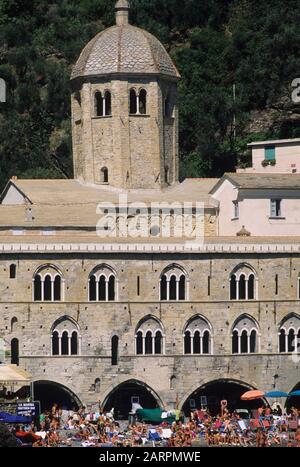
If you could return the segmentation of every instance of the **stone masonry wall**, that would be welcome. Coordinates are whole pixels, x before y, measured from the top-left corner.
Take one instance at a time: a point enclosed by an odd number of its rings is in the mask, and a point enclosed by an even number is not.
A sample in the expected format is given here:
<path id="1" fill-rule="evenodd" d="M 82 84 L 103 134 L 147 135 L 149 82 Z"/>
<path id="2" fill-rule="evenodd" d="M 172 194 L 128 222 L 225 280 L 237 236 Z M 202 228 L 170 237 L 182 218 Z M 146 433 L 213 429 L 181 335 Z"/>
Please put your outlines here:
<path id="1" fill-rule="evenodd" d="M 298 364 L 293 361 L 290 355 L 278 355 L 278 331 L 281 321 L 291 313 L 300 314 L 300 302 L 298 298 L 298 277 L 300 269 L 300 256 L 284 254 L 239 255 L 233 254 L 208 255 L 204 254 L 160 255 L 75 255 L 12 255 L 8 256 L 2 255 L 0 262 L 0 335 L 10 344 L 11 338 L 18 338 L 20 343 L 20 365 L 32 372 L 35 380 L 43 379 L 52 380 L 68 387 L 75 392 L 82 401 L 91 402 L 100 397 L 102 401 L 115 386 L 129 379 L 137 379 L 149 385 L 166 404 L 174 402 L 177 393 L 181 401 L 200 384 L 219 378 L 232 378 L 261 389 L 270 384 L 275 373 L 279 375 L 278 383 L 281 389 L 290 389 L 298 383 L 299 375 Z M 35 271 L 44 264 L 54 264 L 62 273 L 64 280 L 64 301 L 58 303 L 32 302 L 32 281 Z M 51 330 L 54 323 L 64 316 L 68 316 L 78 323 L 81 340 L 81 355 L 72 357 L 51 357 Z M 186 324 L 194 315 L 201 315 L 211 324 L 213 337 L 213 355 L 193 356 L 183 354 L 183 335 Z M 135 333 L 140 321 L 148 315 L 155 316 L 161 324 L 165 338 L 165 355 L 155 356 L 135 356 Z M 99 303 L 88 302 L 88 275 L 96 266 L 104 263 L 109 265 L 117 272 L 117 302 Z M 251 316 L 259 325 L 259 349 L 255 355 L 231 355 L 231 334 L 235 321 L 243 314 Z M 159 302 L 159 279 L 164 268 L 175 263 L 185 268 L 188 278 L 188 299 L 184 302 Z M 229 281 L 230 273 L 240 263 L 250 264 L 258 274 L 258 301 L 229 301 Z M 111 366 L 111 339 L 114 334 L 119 337 L 119 365 Z M 101 380 L 100 395 L 89 390 L 97 377 Z M 12 262 L 17 265 L 17 279 L 9 279 L 9 266 Z M 275 273 L 279 278 L 278 296 L 275 296 Z M 170 391 L 170 377 L 176 375 L 174 389 Z M 140 295 L 137 294 L 137 276 L 140 276 Z M 210 295 L 208 295 L 208 277 L 210 277 Z M 12 318 L 18 319 L 12 326 Z"/>

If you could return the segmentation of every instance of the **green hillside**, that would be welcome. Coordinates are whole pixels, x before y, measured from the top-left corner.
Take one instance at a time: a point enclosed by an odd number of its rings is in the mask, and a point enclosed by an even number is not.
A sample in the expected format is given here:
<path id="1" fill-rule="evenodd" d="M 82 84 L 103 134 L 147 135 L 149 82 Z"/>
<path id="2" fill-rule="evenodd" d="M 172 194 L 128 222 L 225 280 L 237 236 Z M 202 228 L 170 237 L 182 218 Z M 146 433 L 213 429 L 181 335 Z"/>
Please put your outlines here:
<path id="1" fill-rule="evenodd" d="M 250 159 L 245 144 L 254 139 L 300 137 L 300 104 L 293 103 L 291 98 L 293 78 L 300 77 L 300 5 L 298 0 L 153 0 L 131 0 L 131 22 L 150 31 L 161 40 L 173 58 L 182 76 L 180 87 L 180 151 L 182 176 L 217 176 L 226 170 L 233 170 L 237 164 L 246 165 Z M 98 32 L 114 23 L 114 0 L 60 0 L 55 1 L 33 0 L 0 0 L 0 76 L 8 82 L 8 99 L 6 104 L 0 104 L 0 188 L 12 174 L 25 178 L 51 178 L 72 177 L 70 125 L 70 101 L 69 78 L 72 67 L 84 45 Z M 236 100 L 233 99 L 233 84 L 236 90 Z M 237 123 L 234 132 L 234 115 Z"/>

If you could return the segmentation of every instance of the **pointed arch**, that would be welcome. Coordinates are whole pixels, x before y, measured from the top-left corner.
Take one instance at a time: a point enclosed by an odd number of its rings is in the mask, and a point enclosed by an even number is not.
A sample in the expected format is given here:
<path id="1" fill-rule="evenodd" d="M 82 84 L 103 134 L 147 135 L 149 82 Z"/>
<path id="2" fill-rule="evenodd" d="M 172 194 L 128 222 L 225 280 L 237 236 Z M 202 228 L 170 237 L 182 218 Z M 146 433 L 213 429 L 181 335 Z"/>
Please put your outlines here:
<path id="1" fill-rule="evenodd" d="M 101 264 L 93 268 L 89 275 L 88 284 L 88 300 L 91 301 L 105 301 L 103 302 L 115 301 L 117 300 L 118 288 L 118 280 L 116 272 L 113 267 L 107 264 Z"/>
<path id="2" fill-rule="evenodd" d="M 163 326 L 159 319 L 152 315 L 148 315 L 141 319 L 138 323 L 135 330 L 135 346 L 137 355 L 155 355 L 164 354 L 164 348 L 165 336 Z"/>
<path id="3" fill-rule="evenodd" d="M 79 355 L 81 348 L 81 343 L 80 328 L 78 324 L 72 317 L 65 315 L 56 320 L 53 324 L 51 328 L 51 354 L 54 356 L 62 355 L 66 356 Z"/>
<path id="4" fill-rule="evenodd" d="M 32 296 L 33 294 L 33 301 L 62 301 L 64 298 L 64 281 L 62 272 L 59 267 L 53 264 L 48 263 L 43 265 L 39 266 L 34 273 L 32 281 L 33 285 Z"/>
<path id="5" fill-rule="evenodd" d="M 189 277 L 184 267 L 178 264 L 174 263 L 167 266 L 162 272 L 160 276 L 160 285 L 159 289 L 160 293 L 160 301 L 181 301 L 188 300 L 188 291 Z"/>
<path id="6" fill-rule="evenodd" d="M 257 300 L 258 282 L 258 277 L 256 271 L 253 266 L 247 263 L 239 263 L 231 272 L 229 278 L 229 292 L 230 300 Z"/>
<path id="7" fill-rule="evenodd" d="M 278 347 L 280 353 L 295 352 L 299 352 L 299 346 L 298 337 L 300 334 L 300 317 L 297 313 L 291 312 L 282 319 L 279 325 L 278 334 Z"/>
<path id="8" fill-rule="evenodd" d="M 231 335 L 232 341 L 232 353 L 259 353 L 260 341 L 259 324 L 251 315 L 247 314 L 243 314 L 236 319 L 232 327 Z"/>
<path id="9" fill-rule="evenodd" d="M 184 350 L 184 354 L 213 354 L 213 340 L 212 327 L 210 322 L 206 318 L 199 314 L 196 314 L 188 320 L 183 330 Z"/>

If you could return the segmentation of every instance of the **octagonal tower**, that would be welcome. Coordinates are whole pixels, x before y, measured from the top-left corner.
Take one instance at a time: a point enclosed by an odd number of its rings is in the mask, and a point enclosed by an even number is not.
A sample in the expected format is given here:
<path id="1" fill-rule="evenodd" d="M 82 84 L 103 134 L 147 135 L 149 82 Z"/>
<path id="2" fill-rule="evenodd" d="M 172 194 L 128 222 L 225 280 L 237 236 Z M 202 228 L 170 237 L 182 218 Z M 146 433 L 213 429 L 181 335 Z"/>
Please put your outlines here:
<path id="1" fill-rule="evenodd" d="M 122 189 L 161 189 L 178 182 L 178 121 L 177 84 L 180 76 L 170 57 L 161 43 L 152 34 L 129 24 L 129 5 L 127 0 L 119 0 L 116 5 L 116 25 L 99 33 L 83 50 L 71 74 L 72 98 L 72 125 L 74 169 L 76 178 L 92 184 L 105 184 Z"/>

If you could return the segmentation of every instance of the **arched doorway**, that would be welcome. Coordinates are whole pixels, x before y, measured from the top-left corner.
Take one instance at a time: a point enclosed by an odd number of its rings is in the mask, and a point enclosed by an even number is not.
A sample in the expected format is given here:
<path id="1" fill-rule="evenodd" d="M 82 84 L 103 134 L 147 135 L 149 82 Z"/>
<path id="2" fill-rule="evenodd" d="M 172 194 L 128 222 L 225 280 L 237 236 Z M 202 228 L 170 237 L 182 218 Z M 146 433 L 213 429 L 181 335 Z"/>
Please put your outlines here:
<path id="1" fill-rule="evenodd" d="M 77 410 L 82 406 L 81 402 L 77 396 L 71 390 L 64 386 L 58 383 L 51 381 L 47 381 L 42 380 L 34 382 L 34 398 L 36 401 L 40 401 L 42 411 L 51 409 L 54 403 L 57 403 L 61 408 L 69 410 L 73 409 Z"/>
<path id="2" fill-rule="evenodd" d="M 227 379 L 220 379 L 205 384 L 196 389 L 185 401 L 182 407 L 183 412 L 187 416 L 194 410 L 203 407 L 207 407 L 212 415 L 220 414 L 220 404 L 221 400 L 226 399 L 228 403 L 227 407 L 230 413 L 236 409 L 245 409 L 252 410 L 266 404 L 263 399 L 251 401 L 242 401 L 241 398 L 242 394 L 250 390 L 255 389 L 254 387 L 243 382 Z"/>
<path id="3" fill-rule="evenodd" d="M 111 391 L 104 401 L 103 405 L 105 411 L 109 411 L 114 407 L 115 418 L 119 420 L 128 419 L 128 415 L 132 408 L 132 403 L 138 403 L 144 408 L 151 409 L 160 407 L 160 403 L 159 398 L 151 388 L 142 382 L 134 380 L 129 380 L 119 385 Z"/>
<path id="4" fill-rule="evenodd" d="M 293 407 L 300 409 L 300 396 L 291 396 L 293 397 L 288 397 L 286 400 L 286 407 L 288 411 Z M 300 391 L 300 382 L 296 384 L 290 392 L 299 391 Z M 281 399 L 281 402 L 285 400 Z"/>

